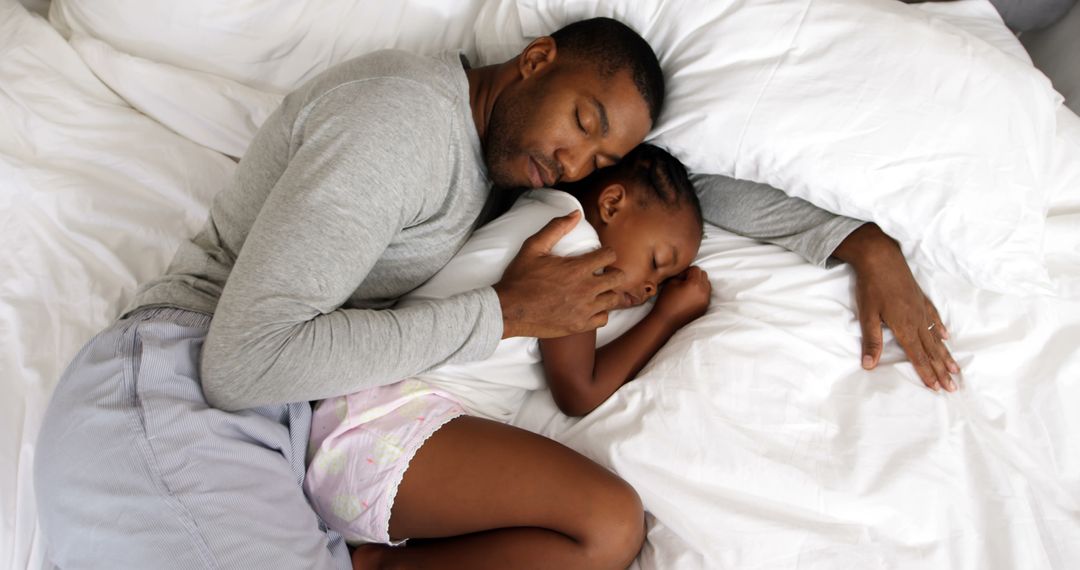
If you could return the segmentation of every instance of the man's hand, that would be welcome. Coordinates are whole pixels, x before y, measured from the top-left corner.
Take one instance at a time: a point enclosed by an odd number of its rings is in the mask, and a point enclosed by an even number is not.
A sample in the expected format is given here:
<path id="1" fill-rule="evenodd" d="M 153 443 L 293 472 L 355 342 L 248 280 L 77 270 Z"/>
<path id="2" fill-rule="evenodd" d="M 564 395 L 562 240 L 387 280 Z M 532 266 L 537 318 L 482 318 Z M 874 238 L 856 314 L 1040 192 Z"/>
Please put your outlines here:
<path id="1" fill-rule="evenodd" d="M 856 299 L 863 337 L 862 366 L 869 371 L 878 365 L 882 349 L 882 325 L 888 326 L 914 366 L 916 371 L 926 386 L 936 391 L 941 388 L 954 392 L 958 387 L 949 374 L 957 374 L 961 371 L 943 341 L 948 338 L 948 332 L 935 307 L 925 296 L 916 282 L 898 245 L 874 224 L 868 223 L 851 233 L 834 252 L 834 256 L 850 264 L 856 272 Z"/>
<path id="2" fill-rule="evenodd" d="M 593 330 L 607 323 L 607 311 L 622 307 L 624 297 L 611 291 L 623 283 L 625 276 L 622 272 L 607 267 L 617 259 L 610 247 L 577 257 L 562 257 L 551 255 L 551 248 L 579 222 L 580 211 L 554 219 L 538 232 L 524 242 L 521 249 L 494 288 L 499 297 L 502 310 L 504 327 L 503 338 L 526 336 L 541 338 L 556 338 Z"/>

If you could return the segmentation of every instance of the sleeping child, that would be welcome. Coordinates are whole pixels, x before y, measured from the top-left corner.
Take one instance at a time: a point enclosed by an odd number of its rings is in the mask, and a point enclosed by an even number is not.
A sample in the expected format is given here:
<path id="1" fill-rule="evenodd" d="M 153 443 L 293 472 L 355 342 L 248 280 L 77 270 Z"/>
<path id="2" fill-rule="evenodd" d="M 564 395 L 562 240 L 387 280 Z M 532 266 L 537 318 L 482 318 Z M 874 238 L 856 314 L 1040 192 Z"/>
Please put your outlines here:
<path id="1" fill-rule="evenodd" d="M 511 338 L 502 340 L 491 357 L 481 362 L 442 366 L 396 383 L 322 401 L 314 412 L 305 490 L 321 517 L 351 543 L 395 545 L 403 538 L 456 537 L 484 530 L 511 541 L 521 527 L 536 526 L 535 532 L 573 534 L 558 521 L 576 517 L 570 505 L 552 515 L 552 524 L 495 517 L 491 523 L 454 521 L 452 516 L 442 517 L 434 499 L 414 497 L 406 491 L 412 486 L 452 503 L 460 485 L 484 485 L 474 476 L 458 484 L 450 473 L 429 475 L 448 488 L 439 490 L 414 471 L 445 453 L 475 453 L 476 461 L 482 461 L 480 450 L 503 431 L 490 426 L 509 422 L 529 392 L 547 387 L 565 414 L 579 417 L 592 411 L 635 375 L 677 330 L 704 313 L 712 291 L 705 271 L 691 265 L 700 245 L 703 227 L 700 208 L 684 167 L 664 150 L 643 144 L 618 163 L 562 190 L 542 189 L 526 192 L 507 213 L 476 231 L 461 251 L 438 274 L 403 300 L 401 307 L 447 297 L 496 283 L 526 238 L 557 216 L 579 216 L 577 225 L 552 249 L 552 255 L 577 255 L 605 246 L 616 253 L 616 262 L 604 271 L 623 271 L 625 284 L 616 290 L 627 309 L 611 313 L 607 325 L 598 330 L 555 339 Z M 358 550 L 354 556 L 394 556 L 428 545 Z M 423 524 L 401 523 L 405 503 L 426 509 Z M 527 447 L 527 441 L 496 457 L 492 470 L 503 470 L 515 460 L 512 454 Z M 565 469 L 568 483 L 586 490 L 591 473 L 578 479 L 572 469 Z M 489 515 L 501 509 L 514 510 L 489 493 L 493 503 L 477 507 Z M 553 442 L 537 446 L 556 454 L 572 452 Z"/>

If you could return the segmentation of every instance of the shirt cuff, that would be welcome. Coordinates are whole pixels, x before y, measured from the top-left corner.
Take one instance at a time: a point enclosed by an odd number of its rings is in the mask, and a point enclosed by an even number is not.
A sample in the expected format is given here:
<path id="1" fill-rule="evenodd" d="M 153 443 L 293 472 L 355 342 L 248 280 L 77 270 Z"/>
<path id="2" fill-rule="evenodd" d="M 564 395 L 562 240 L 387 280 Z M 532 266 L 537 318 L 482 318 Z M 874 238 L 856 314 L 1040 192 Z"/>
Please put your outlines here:
<path id="1" fill-rule="evenodd" d="M 824 268 L 830 268 L 842 263 L 840 259 L 833 257 L 833 253 L 850 234 L 868 222 L 845 217 L 839 216 L 817 228 L 822 233 L 817 244 L 809 254 L 813 256 L 809 261 Z"/>
<path id="2" fill-rule="evenodd" d="M 472 328 L 472 332 L 463 347 L 455 361 L 464 362 L 483 360 L 490 357 L 503 337 L 503 318 L 500 301 L 493 287 L 484 287 L 463 294 L 478 306 L 477 319 Z"/>

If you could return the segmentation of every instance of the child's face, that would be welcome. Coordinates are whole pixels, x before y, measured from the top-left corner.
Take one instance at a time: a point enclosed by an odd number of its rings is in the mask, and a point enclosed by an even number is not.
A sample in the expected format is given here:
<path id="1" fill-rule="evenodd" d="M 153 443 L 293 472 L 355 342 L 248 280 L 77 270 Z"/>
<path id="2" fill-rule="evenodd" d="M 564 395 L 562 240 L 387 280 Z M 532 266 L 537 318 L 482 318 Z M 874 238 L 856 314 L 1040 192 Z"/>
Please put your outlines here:
<path id="1" fill-rule="evenodd" d="M 612 184 L 599 193 L 596 211 L 586 207 L 587 218 L 597 231 L 601 244 L 615 250 L 617 261 L 612 265 L 627 274 L 627 282 L 615 291 L 625 296 L 628 306 L 640 305 L 658 293 L 659 286 L 666 280 L 677 275 L 688 268 L 697 254 L 701 241 L 701 228 L 691 207 L 668 207 L 656 201 L 642 201 L 638 189 L 630 190 L 619 184 Z"/>

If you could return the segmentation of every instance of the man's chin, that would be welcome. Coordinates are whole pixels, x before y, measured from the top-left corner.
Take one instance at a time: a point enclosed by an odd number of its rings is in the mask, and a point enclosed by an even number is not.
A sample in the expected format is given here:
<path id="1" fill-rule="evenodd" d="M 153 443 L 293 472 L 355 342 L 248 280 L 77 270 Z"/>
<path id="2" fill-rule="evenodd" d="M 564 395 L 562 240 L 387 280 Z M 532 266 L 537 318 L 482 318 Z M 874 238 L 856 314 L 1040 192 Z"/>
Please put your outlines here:
<path id="1" fill-rule="evenodd" d="M 512 176 L 507 176 L 489 169 L 489 179 L 494 187 L 507 190 L 527 190 L 532 188 L 530 184 L 523 183 Z"/>
<path id="2" fill-rule="evenodd" d="M 532 189 L 531 187 L 522 185 L 517 183 L 507 184 L 502 184 L 496 181 L 492 181 L 492 187 L 504 191 L 524 192 Z"/>

